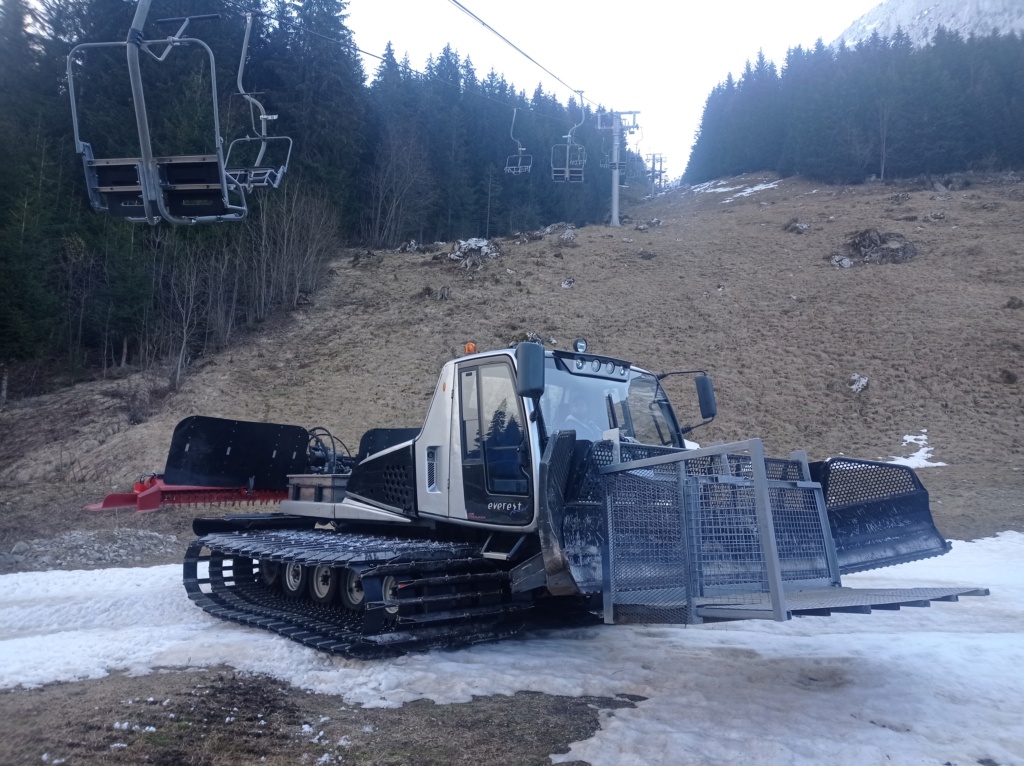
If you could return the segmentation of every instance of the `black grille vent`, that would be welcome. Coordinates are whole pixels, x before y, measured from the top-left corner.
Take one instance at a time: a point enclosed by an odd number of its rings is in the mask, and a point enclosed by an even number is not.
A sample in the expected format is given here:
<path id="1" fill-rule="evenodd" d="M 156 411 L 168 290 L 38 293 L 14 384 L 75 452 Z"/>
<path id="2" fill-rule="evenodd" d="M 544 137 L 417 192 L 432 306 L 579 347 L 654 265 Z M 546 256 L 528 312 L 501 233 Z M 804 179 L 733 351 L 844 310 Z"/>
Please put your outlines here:
<path id="1" fill-rule="evenodd" d="M 413 450 L 411 445 L 367 460 L 356 466 L 348 483 L 348 491 L 352 494 L 411 513 L 415 512 L 415 474 Z"/>
<path id="2" fill-rule="evenodd" d="M 437 491 L 436 471 L 437 453 L 437 448 L 431 448 L 427 450 L 427 464 L 426 462 L 427 474 L 426 481 L 428 491 Z"/>

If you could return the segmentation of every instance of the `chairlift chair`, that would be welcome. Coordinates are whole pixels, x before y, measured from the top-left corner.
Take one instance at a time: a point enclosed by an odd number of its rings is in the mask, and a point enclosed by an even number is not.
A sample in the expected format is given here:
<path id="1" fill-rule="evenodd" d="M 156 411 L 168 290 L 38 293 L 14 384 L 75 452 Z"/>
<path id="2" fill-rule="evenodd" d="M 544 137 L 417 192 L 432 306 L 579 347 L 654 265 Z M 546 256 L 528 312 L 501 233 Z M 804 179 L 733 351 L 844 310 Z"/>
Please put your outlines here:
<path id="1" fill-rule="evenodd" d="M 505 170 L 507 174 L 517 175 L 531 172 L 532 162 L 532 155 L 524 154 L 521 148 L 517 154 L 508 156 L 506 163 Z"/>
<path id="2" fill-rule="evenodd" d="M 237 92 L 249 105 L 252 134 L 234 139 L 229 146 L 225 160 L 226 174 L 229 180 L 242 189 L 249 191 L 256 187 L 265 187 L 278 188 L 287 169 L 292 148 L 292 139 L 286 136 L 269 136 L 267 132 L 267 123 L 277 119 L 277 115 L 268 114 L 262 104 L 250 93 L 245 90 L 243 84 L 243 75 L 253 18 L 253 12 L 246 12 L 246 26 L 237 78 Z M 231 159 L 234 149 L 249 144 L 258 144 L 257 156 L 251 166 L 232 166 Z M 277 165 L 265 162 L 267 150 L 271 143 L 283 146 L 283 164 Z M 257 127 L 257 112 L 259 124 Z"/>
<path id="3" fill-rule="evenodd" d="M 525 150 L 521 143 L 514 135 L 514 125 L 518 108 L 514 108 L 512 124 L 510 128 L 510 136 L 516 143 L 518 148 L 516 154 L 508 156 L 505 167 L 505 173 L 513 175 L 517 175 L 529 173 L 531 169 L 533 160 L 532 155 L 525 153 Z"/>
<path id="4" fill-rule="evenodd" d="M 247 14 L 247 25 L 238 80 L 239 92 L 260 115 L 261 129 L 253 132 L 257 134 L 232 141 L 228 154 L 238 142 L 260 142 L 257 160 L 252 167 L 229 168 L 223 152 L 223 140 L 220 130 L 214 54 L 207 44 L 199 39 L 183 36 L 191 22 L 219 17 L 211 15 L 164 19 L 156 23 L 180 23 L 178 30 L 171 36 L 158 40 L 145 40 L 142 33 L 151 0 L 140 0 L 126 42 L 80 43 L 69 52 L 67 69 L 76 151 L 82 157 L 90 203 L 95 210 L 131 221 L 157 225 L 162 219 L 174 224 L 189 224 L 239 220 L 247 215 L 245 192 L 256 186 L 277 186 L 286 170 L 291 150 L 290 138 L 266 136 L 266 121 L 271 119 L 255 99 L 242 88 L 241 79 L 252 21 L 251 14 Z M 197 45 L 207 56 L 210 75 L 214 144 L 214 153 L 154 156 L 139 59 L 142 50 L 158 62 L 164 62 L 174 48 Z M 74 84 L 74 64 L 80 52 L 92 49 L 125 47 L 140 150 L 139 157 L 95 157 L 92 145 L 81 138 Z M 285 157 L 282 165 L 275 167 L 260 165 L 270 141 L 283 143 Z"/>
<path id="5" fill-rule="evenodd" d="M 552 179 L 557 182 L 582 182 L 584 178 L 584 169 L 586 162 L 586 149 L 581 145 L 573 143 L 559 144 L 552 147 Z"/>
<path id="6" fill-rule="evenodd" d="M 551 155 L 552 180 L 556 182 L 566 182 L 576 183 L 584 181 L 584 169 L 586 162 L 586 151 L 584 147 L 574 141 L 574 133 L 585 121 L 582 98 L 582 91 L 579 90 L 581 111 L 581 121 L 571 128 L 566 136 L 566 143 L 553 145 Z"/>
<path id="7" fill-rule="evenodd" d="M 630 153 L 627 158 L 626 165 L 626 173 L 629 178 L 645 178 L 648 174 L 646 163 L 642 156 L 634 153 Z"/>

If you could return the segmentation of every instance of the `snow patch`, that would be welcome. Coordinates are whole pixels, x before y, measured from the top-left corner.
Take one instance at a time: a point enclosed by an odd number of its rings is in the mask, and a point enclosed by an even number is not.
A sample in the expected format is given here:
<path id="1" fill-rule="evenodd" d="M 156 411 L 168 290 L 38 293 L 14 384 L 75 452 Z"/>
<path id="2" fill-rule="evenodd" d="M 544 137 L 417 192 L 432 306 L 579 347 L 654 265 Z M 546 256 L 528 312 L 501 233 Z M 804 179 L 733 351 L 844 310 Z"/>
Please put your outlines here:
<path id="1" fill-rule="evenodd" d="M 933 448 L 927 444 L 927 428 L 922 428 L 918 435 L 904 435 L 903 446 L 916 445 L 920 448 L 908 457 L 890 456 L 890 463 L 907 466 L 914 468 L 938 467 L 947 465 L 946 463 L 931 460 Z"/>
<path id="2" fill-rule="evenodd" d="M 733 201 L 737 198 L 750 196 L 761 191 L 777 188 L 778 186 L 778 181 L 774 181 L 776 182 L 764 183 L 743 189 L 732 196 L 722 201 L 723 204 Z"/>
<path id="3" fill-rule="evenodd" d="M 693 762 L 815 765 L 820 764 L 988 762 L 1020 765 L 1024 746 L 1024 643 L 1020 639 L 1024 616 L 1024 533 L 1004 532 L 995 538 L 955 544 L 946 556 L 844 577 L 844 585 L 872 588 L 990 586 L 993 595 L 895 612 L 794 619 L 784 623 L 754 620 L 693 626 L 626 625 L 534 630 L 520 640 L 364 662 L 323 654 L 274 634 L 215 619 L 191 604 L 182 586 L 180 566 L 82 571 L 27 572 L 0 576 L 0 689 L 100 677 L 119 668 L 142 674 L 157 668 L 227 666 L 272 677 L 309 691 L 337 695 L 339 706 L 395 707 L 420 698 L 440 703 L 469 702 L 474 696 L 536 691 L 566 696 L 631 694 L 648 698 L 634 707 L 601 713 L 602 728 L 590 739 L 572 744 L 569 753 L 551 756 L 553 762 L 584 760 L 596 766 L 677 764 L 683 756 Z M 301 734 L 323 738 L 309 721 Z M 923 431 L 906 442 L 924 447 Z M 117 721 L 131 731 L 137 723 Z"/>

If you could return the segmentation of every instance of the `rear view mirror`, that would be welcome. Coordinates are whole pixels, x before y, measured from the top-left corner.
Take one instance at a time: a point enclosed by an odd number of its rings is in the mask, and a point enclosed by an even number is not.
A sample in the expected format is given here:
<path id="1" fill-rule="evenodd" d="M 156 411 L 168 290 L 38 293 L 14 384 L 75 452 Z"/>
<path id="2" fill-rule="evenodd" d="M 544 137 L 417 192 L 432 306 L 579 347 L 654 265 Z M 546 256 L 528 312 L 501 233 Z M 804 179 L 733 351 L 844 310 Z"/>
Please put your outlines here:
<path id="1" fill-rule="evenodd" d="M 544 393 L 544 363 L 545 359 L 544 348 L 541 344 L 532 342 L 522 342 L 516 348 L 515 353 L 517 372 L 516 392 L 519 396 L 536 400 Z"/>
<path id="2" fill-rule="evenodd" d="M 712 383 L 712 379 L 706 375 L 699 375 L 695 379 L 701 416 L 706 421 L 714 418 L 717 413 L 717 408 L 716 399 Z"/>

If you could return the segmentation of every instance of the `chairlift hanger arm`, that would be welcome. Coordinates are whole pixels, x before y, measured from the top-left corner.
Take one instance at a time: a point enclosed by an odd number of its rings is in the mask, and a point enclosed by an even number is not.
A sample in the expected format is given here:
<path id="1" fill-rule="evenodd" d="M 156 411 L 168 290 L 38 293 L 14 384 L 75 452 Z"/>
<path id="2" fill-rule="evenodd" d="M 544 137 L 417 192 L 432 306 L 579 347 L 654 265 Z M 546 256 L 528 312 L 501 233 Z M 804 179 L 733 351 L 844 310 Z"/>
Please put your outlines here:
<path id="1" fill-rule="evenodd" d="M 570 146 L 573 142 L 573 137 L 576 130 L 584 124 L 585 120 L 585 109 L 583 101 L 583 92 L 581 89 L 580 91 L 576 91 L 580 99 L 579 103 L 580 105 L 581 116 L 580 121 L 571 128 L 568 135 L 566 137 Z"/>
<path id="2" fill-rule="evenodd" d="M 505 172 L 514 175 L 529 173 L 532 165 L 532 156 L 525 153 L 526 149 L 522 145 L 520 141 L 514 136 L 514 127 L 518 109 L 514 107 L 512 123 L 510 129 L 510 138 L 517 143 L 517 154 L 508 157 L 506 163 Z"/>
<path id="3" fill-rule="evenodd" d="M 243 76 L 253 21 L 253 12 L 246 12 L 246 25 L 237 77 L 237 88 L 239 93 L 249 105 L 251 125 L 254 134 L 265 139 L 267 135 L 267 121 L 272 118 L 268 116 L 264 107 L 254 96 L 246 91 L 243 85 Z M 260 167 L 267 148 L 266 141 L 263 141 L 254 164 Z M 260 127 L 257 129 L 254 108 L 260 113 Z"/>
<path id="4" fill-rule="evenodd" d="M 519 154 L 522 154 L 525 150 L 520 141 L 514 135 L 514 127 L 516 119 L 518 108 L 514 106 L 513 114 L 513 118 L 512 123 L 510 127 L 510 135 L 511 139 L 517 143 L 518 149 Z"/>

